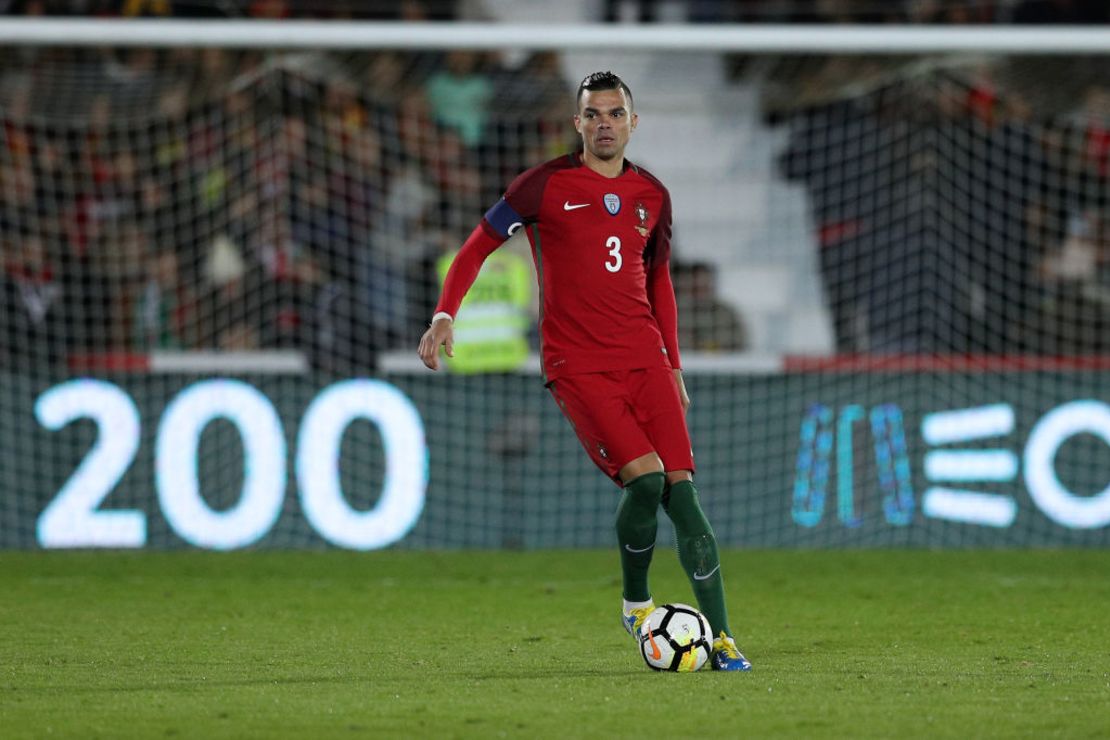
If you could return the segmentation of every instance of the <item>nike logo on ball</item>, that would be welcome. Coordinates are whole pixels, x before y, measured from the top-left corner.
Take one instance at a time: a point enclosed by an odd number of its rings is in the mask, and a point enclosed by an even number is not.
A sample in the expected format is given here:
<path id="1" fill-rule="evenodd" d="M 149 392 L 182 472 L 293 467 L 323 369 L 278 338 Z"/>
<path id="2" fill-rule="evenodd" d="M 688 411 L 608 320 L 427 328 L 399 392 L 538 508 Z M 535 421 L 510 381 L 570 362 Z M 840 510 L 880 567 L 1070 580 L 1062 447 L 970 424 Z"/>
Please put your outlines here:
<path id="1" fill-rule="evenodd" d="M 636 549 L 631 547 L 630 545 L 626 544 L 625 549 L 631 553 L 641 553 L 650 550 L 654 547 L 654 544 L 648 546 L 644 548 Z"/>
<path id="2" fill-rule="evenodd" d="M 653 659 L 658 660 L 662 659 L 662 654 L 660 648 L 656 643 L 653 634 L 649 628 L 648 637 L 648 642 L 651 646 Z"/>
<path id="3" fill-rule="evenodd" d="M 705 580 L 711 577 L 715 573 L 719 570 L 720 566 L 719 564 L 708 573 L 703 575 L 696 572 L 694 572 L 693 577 L 697 580 Z"/>
<path id="4" fill-rule="evenodd" d="M 572 204 L 568 201 L 564 201 L 564 210 L 569 211 L 581 208 L 586 207 L 591 204 L 587 203 L 581 204 Z"/>

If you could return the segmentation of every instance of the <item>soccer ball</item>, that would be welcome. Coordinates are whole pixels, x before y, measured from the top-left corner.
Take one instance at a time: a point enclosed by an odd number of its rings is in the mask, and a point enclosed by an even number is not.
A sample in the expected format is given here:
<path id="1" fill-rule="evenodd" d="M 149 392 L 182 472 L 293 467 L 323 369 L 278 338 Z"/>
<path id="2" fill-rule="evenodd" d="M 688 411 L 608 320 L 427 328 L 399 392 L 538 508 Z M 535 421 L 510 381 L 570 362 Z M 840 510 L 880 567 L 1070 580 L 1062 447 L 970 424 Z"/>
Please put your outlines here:
<path id="1" fill-rule="evenodd" d="M 712 642 L 712 630 L 706 617 L 693 607 L 679 603 L 661 605 L 651 612 L 641 625 L 638 638 L 641 655 L 649 667 L 657 671 L 690 672 L 699 670 L 707 661 L 710 655 Z"/>

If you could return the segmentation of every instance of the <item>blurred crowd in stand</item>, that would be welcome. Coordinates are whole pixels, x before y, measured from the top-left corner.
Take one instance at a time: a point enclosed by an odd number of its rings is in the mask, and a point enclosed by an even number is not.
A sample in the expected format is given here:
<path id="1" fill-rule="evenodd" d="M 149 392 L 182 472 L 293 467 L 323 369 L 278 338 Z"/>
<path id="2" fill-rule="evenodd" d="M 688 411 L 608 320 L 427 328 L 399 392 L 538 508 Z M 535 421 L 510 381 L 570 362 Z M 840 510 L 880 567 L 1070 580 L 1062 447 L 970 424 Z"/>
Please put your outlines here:
<path id="1" fill-rule="evenodd" d="M 367 366 L 377 349 L 414 343 L 436 299 L 435 261 L 445 250 L 455 249 L 517 171 L 567 149 L 572 94 L 557 71 L 555 55 L 539 52 L 509 67 L 496 56 L 470 52 L 274 55 L 204 50 L 50 53 L 3 76 L 6 107 L 0 114 L 0 237 L 3 247 L 0 359 L 58 361 L 73 353 L 171 348 L 308 348 L 317 356 Z M 56 65 L 82 66 L 79 82 L 48 97 L 35 97 L 59 73 Z"/>
<path id="2" fill-rule="evenodd" d="M 547 52 L 518 56 L 471 52 L 287 53 L 218 50 L 21 49 L 0 62 L 0 239 L 0 362 L 10 365 L 84 363 L 112 354 L 164 349 L 298 348 L 309 352 L 318 365 L 342 371 L 372 367 L 381 350 L 415 345 L 440 290 L 436 266 L 441 256 L 457 249 L 483 212 L 521 170 L 574 148 L 573 93 L 561 74 L 558 55 Z M 198 3 L 88 2 L 87 12 L 153 13 Z M 455 13 L 446 3 L 399 3 L 400 18 L 434 18 Z M 250 14 L 285 16 L 291 2 L 253 2 Z M 691 295 L 701 300 L 706 279 L 691 281 Z M 56 4 L 28 2 L 25 11 L 50 11 Z M 723 346 L 721 338 L 706 333 L 705 345 Z"/>
<path id="3" fill-rule="evenodd" d="M 941 23 L 1034 23 L 1110 23 L 1110 8 L 1104 0 L 688 0 L 676 3 L 665 0 L 603 0 L 603 20 L 643 22 L 681 20 L 705 23 Z"/>
<path id="4" fill-rule="evenodd" d="M 810 102 L 802 108 L 776 114 L 788 121 L 792 136 L 781 158 L 782 174 L 805 185 L 818 244 L 820 267 L 839 352 L 1025 353 L 1075 355 L 1110 352 L 1110 81 L 1086 60 L 1039 60 L 966 68 L 925 67 L 875 84 L 865 93 Z"/>
<path id="5" fill-rule="evenodd" d="M 321 366 L 339 372 L 372 368 L 381 350 L 415 346 L 438 293 L 437 261 L 455 248 L 518 172 L 577 145 L 568 120 L 574 101 L 555 52 L 521 56 L 463 51 L 344 53 L 95 49 L 13 49 L 0 64 L 0 363 L 17 366 L 63 364 L 86 355 L 167 349 L 302 348 Z M 1088 78 L 1068 107 L 1039 112 L 1032 95 L 985 64 L 968 72 L 938 66 L 897 75 L 881 59 L 782 59 L 785 80 L 768 76 L 767 121 L 791 127 L 781 173 L 805 186 L 817 236 L 822 276 L 839 352 L 1044 352 L 1061 354 L 1109 351 L 1106 318 L 1110 294 L 1110 86 Z M 1105 4 L 1071 0 L 1001 2 L 698 2 L 683 5 L 689 20 L 1105 21 Z M 429 20 L 472 17 L 466 1 L 351 2 L 170 0 L 0 0 L 0 12 L 38 14 L 324 17 Z M 748 348 L 744 323 L 717 294 L 713 264 L 674 264 L 683 348 L 714 351 Z M 618 20 L 631 11 L 650 19 L 656 3 L 607 3 L 600 10 Z M 855 88 L 839 92 L 829 79 L 853 80 Z"/>
<path id="6" fill-rule="evenodd" d="M 225 18 L 363 20 L 448 21 L 470 11 L 465 0 L 0 0 L 0 14 L 50 16 Z"/>

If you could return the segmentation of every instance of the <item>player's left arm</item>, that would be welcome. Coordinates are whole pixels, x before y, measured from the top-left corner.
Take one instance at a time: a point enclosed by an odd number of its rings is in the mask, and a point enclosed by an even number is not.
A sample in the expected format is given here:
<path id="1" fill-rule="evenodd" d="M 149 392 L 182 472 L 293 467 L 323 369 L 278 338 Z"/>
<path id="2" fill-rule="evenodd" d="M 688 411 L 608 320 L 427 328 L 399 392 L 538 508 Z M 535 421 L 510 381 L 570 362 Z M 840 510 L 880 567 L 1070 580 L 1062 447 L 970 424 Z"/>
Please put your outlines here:
<path id="1" fill-rule="evenodd" d="M 671 248 L 672 218 L 669 194 L 664 192 L 663 206 L 645 251 L 648 256 L 646 267 L 646 280 L 647 296 L 662 337 L 669 361 L 672 368 L 684 411 L 689 407 L 690 401 L 683 380 L 678 342 L 678 328 L 677 305 L 669 268 Z"/>

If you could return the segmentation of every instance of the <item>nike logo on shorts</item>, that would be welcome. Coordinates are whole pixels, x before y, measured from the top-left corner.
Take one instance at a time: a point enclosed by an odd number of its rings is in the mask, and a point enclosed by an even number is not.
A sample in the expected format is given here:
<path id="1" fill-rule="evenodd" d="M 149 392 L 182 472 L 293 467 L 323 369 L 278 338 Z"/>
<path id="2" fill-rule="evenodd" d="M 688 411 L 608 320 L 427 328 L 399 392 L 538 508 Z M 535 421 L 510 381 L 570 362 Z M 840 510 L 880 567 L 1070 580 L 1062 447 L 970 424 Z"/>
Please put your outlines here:
<path id="1" fill-rule="evenodd" d="M 563 206 L 565 211 L 569 211 L 579 209 L 590 205 L 589 203 L 579 204 L 572 204 L 568 201 L 565 201 Z"/>
<path id="2" fill-rule="evenodd" d="M 705 580 L 711 577 L 715 573 L 719 570 L 721 564 L 719 564 L 708 573 L 703 575 L 698 573 L 695 571 L 693 574 L 694 579 L 699 580 Z"/>

